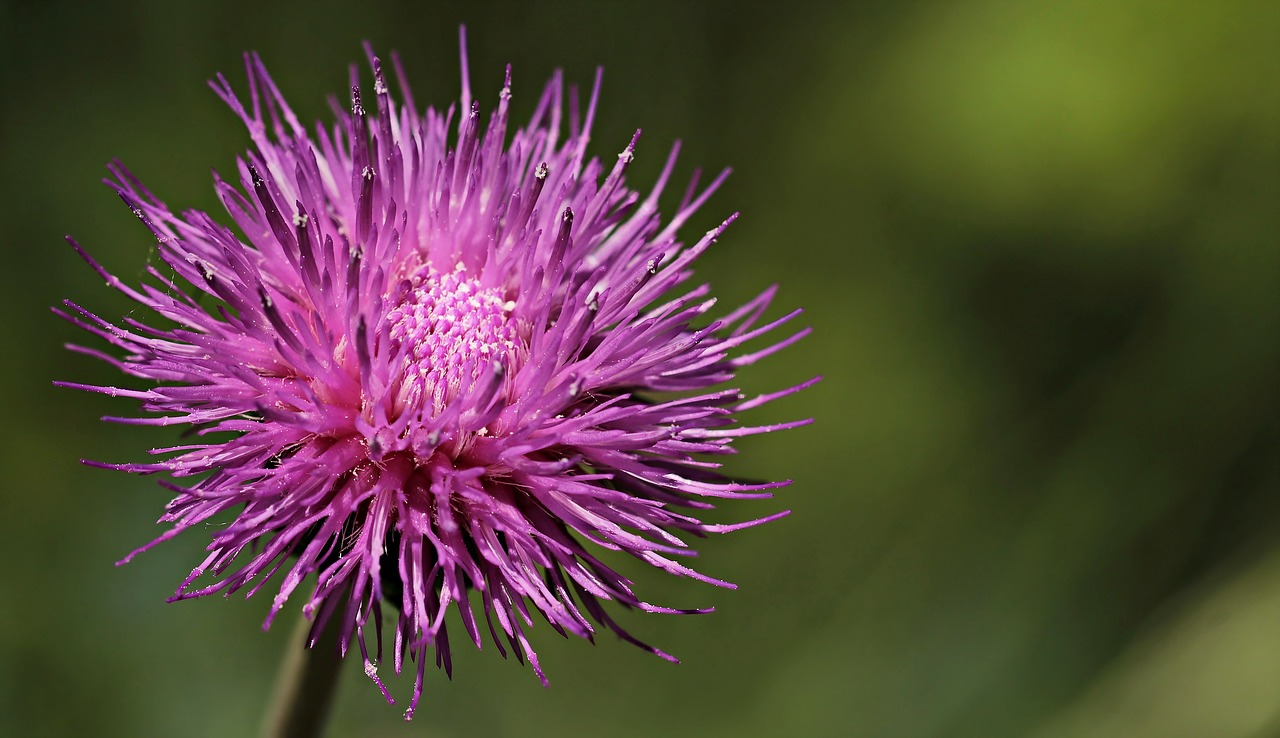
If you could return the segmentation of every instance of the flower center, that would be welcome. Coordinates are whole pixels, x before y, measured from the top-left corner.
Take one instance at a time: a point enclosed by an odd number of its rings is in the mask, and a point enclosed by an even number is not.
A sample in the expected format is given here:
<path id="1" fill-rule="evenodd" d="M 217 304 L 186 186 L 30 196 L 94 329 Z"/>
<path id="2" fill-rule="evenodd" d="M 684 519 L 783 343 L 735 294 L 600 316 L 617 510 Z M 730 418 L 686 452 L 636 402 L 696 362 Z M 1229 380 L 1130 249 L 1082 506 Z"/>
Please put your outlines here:
<path id="1" fill-rule="evenodd" d="M 500 290 L 483 287 L 461 269 L 447 274 L 424 269 L 412 278 L 413 287 L 404 301 L 387 315 L 393 351 L 407 346 L 404 368 L 401 373 L 397 412 L 418 407 L 422 402 L 431 402 L 436 415 L 452 400 L 471 387 L 478 377 L 490 373 L 496 361 L 509 371 L 517 349 L 518 333 L 509 315 L 515 304 L 505 301 Z"/>

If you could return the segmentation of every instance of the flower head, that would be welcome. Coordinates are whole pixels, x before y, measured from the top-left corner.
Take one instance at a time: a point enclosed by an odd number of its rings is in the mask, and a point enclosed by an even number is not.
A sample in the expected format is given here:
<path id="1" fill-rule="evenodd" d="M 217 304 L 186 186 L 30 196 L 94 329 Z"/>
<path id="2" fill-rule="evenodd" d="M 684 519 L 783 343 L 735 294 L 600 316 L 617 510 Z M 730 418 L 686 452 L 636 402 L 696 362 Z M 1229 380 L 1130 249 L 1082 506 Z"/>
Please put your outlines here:
<path id="1" fill-rule="evenodd" d="M 608 165 L 586 155 L 600 79 L 580 120 L 574 94 L 566 115 L 559 74 L 543 90 L 531 122 L 507 138 L 510 71 L 487 123 L 468 91 L 464 50 L 461 106 L 418 114 L 403 82 L 403 105 L 392 100 L 380 61 L 369 54 L 374 76 L 373 110 L 367 108 L 353 67 L 350 110 L 337 109 L 337 124 L 307 133 L 255 55 L 248 56 L 249 106 L 221 76 L 211 85 L 248 127 L 255 148 L 238 161 L 238 186 L 215 176 L 216 190 L 238 231 L 201 212 L 174 213 L 117 162 L 110 183 L 156 238 L 164 266 L 147 268 L 155 282 L 129 287 L 71 244 L 110 285 L 155 313 L 165 325 L 107 321 L 69 301 L 60 314 L 124 352 L 121 358 L 73 345 L 146 382 L 145 390 L 63 383 L 76 388 L 138 399 L 146 415 L 114 422 L 189 426 L 203 442 L 156 450 L 157 462 L 101 465 L 136 473 L 162 473 L 175 496 L 161 520 L 172 527 L 143 549 L 216 518 L 208 553 L 171 599 L 184 599 L 278 582 L 267 623 L 306 581 L 304 611 L 319 628 L 338 627 L 343 648 L 358 644 L 368 673 L 378 683 L 384 601 L 395 607 L 393 667 L 416 660 L 415 706 L 428 656 L 450 669 L 445 613 L 456 607 L 468 638 L 528 660 L 546 682 L 525 633 L 539 614 L 558 632 L 591 639 L 599 625 L 664 658 L 670 657 L 630 636 L 601 607 L 605 600 L 651 612 L 687 612 L 646 603 L 594 550 L 622 551 L 667 572 L 729 587 L 679 562 L 693 553 L 685 540 L 775 520 L 786 512 L 731 525 L 704 524 L 696 515 L 716 499 L 762 498 L 786 482 L 741 483 L 720 475 L 714 457 L 729 453 L 734 438 L 801 425 L 742 426 L 735 415 L 815 382 L 748 399 L 725 384 L 738 369 L 803 337 L 804 330 L 748 354 L 741 347 L 799 314 L 758 326 L 774 289 L 714 321 L 706 284 L 681 291 L 694 263 L 733 218 L 686 246 L 675 234 L 724 178 L 688 193 L 667 222 L 656 205 L 676 161 L 674 149 L 655 187 L 644 197 L 623 185 L 635 139 Z"/>

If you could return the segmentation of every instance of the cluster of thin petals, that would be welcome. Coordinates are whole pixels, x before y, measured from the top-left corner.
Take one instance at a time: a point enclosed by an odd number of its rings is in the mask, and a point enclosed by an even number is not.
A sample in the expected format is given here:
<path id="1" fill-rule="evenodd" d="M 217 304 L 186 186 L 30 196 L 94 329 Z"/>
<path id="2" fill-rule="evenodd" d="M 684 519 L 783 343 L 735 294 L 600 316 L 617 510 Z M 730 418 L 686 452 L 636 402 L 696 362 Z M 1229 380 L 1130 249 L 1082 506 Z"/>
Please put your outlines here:
<path id="1" fill-rule="evenodd" d="M 391 96 L 382 63 L 370 53 L 374 95 L 364 97 L 353 66 L 349 107 L 335 103 L 336 125 L 308 130 L 300 124 L 256 55 L 246 57 L 250 95 L 243 101 L 221 75 L 211 86 L 247 125 L 254 147 L 239 160 L 235 179 L 214 181 L 234 228 L 198 211 L 173 212 L 117 162 L 109 182 L 155 237 L 160 259 L 141 286 L 126 285 L 72 243 L 107 283 L 155 314 L 154 325 L 131 316 L 112 323 L 68 300 L 59 313 L 117 349 L 111 353 L 72 345 L 142 381 L 143 388 L 62 384 L 140 401 L 143 416 L 106 418 L 120 423 L 190 426 L 189 445 L 155 449 L 155 462 L 99 465 L 137 473 L 158 473 L 175 496 L 160 521 L 170 526 L 151 546 L 196 526 L 212 536 L 207 554 L 172 599 L 274 587 L 268 623 L 298 593 L 314 629 L 338 628 L 343 649 L 356 647 L 379 688 L 385 616 L 393 637 L 388 654 L 396 672 L 416 662 L 410 717 L 421 694 L 427 660 L 451 668 L 446 615 L 455 610 L 468 639 L 528 661 L 545 682 L 527 631 L 541 618 L 560 634 L 592 639 L 600 627 L 670 660 L 624 631 L 604 610 L 605 601 L 650 612 L 688 612 L 647 603 L 601 556 L 622 551 L 666 572 L 728 587 L 681 562 L 693 554 L 688 539 L 776 520 L 783 512 L 736 524 L 706 524 L 700 519 L 717 499 L 763 498 L 787 482 L 744 483 L 722 475 L 716 458 L 731 452 L 734 439 L 804 424 L 742 425 L 738 414 L 817 381 L 750 398 L 728 385 L 737 369 L 791 344 L 807 330 L 759 341 L 800 312 L 763 322 L 774 289 L 717 318 L 707 285 L 687 286 L 693 264 L 734 218 L 687 245 L 676 234 L 726 176 L 699 188 L 696 177 L 668 220 L 659 215 L 658 200 L 677 162 L 674 148 L 654 187 L 642 196 L 623 183 L 637 140 L 606 162 L 587 155 L 599 92 L 598 76 L 583 113 L 557 74 L 543 90 L 529 124 L 509 132 L 510 72 L 487 119 L 469 93 L 465 56 L 460 105 L 418 113 L 396 58 L 400 103 Z"/>

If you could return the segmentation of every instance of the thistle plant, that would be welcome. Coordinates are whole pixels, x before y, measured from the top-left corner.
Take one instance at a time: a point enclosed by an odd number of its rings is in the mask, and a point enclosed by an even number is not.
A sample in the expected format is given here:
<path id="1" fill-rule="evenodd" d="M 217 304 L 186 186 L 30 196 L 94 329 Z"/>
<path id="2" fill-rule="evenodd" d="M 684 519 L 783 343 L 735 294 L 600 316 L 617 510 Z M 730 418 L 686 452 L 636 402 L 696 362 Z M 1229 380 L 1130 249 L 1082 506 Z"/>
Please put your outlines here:
<path id="1" fill-rule="evenodd" d="M 697 175 L 668 219 L 659 214 L 659 199 L 675 167 L 678 144 L 646 195 L 624 183 L 640 132 L 609 161 L 590 157 L 587 148 L 601 88 L 598 74 L 584 111 L 557 73 L 542 91 L 530 122 L 509 133 L 510 67 L 488 117 L 470 94 L 464 43 L 461 99 L 455 107 L 418 113 L 397 57 L 398 102 L 371 50 L 372 96 L 365 93 L 352 67 L 349 107 L 335 106 L 336 124 L 304 129 L 256 54 L 247 56 L 247 101 L 220 74 L 211 86 L 247 127 L 254 147 L 238 160 L 235 178 L 214 180 L 230 225 L 200 211 L 174 212 L 117 161 L 109 183 L 155 238 L 160 259 L 136 287 L 112 275 L 73 240 L 71 245 L 105 281 L 154 316 L 109 321 L 69 300 L 56 312 L 113 347 L 113 352 L 72 345 L 138 380 L 126 387 L 60 384 L 139 401 L 142 416 L 104 418 L 117 423 L 186 427 L 186 444 L 153 450 L 155 461 L 91 465 L 159 476 L 173 497 L 160 520 L 168 529 L 124 560 L 191 529 L 210 537 L 205 557 L 181 583 L 171 601 L 269 587 L 274 593 L 265 628 L 295 595 L 309 624 L 308 646 L 327 630 L 342 656 L 357 650 L 365 672 L 392 702 L 379 672 L 385 649 L 395 673 L 411 667 L 416 676 L 406 717 L 418 706 L 428 661 L 452 669 L 446 614 L 456 610 L 466 639 L 513 655 L 547 681 L 527 635 L 539 618 L 558 633 L 592 640 L 602 629 L 672 662 L 674 658 L 632 636 L 611 616 L 605 603 L 656 613 L 695 613 L 647 602 L 601 555 L 620 551 L 668 573 L 730 588 L 734 586 L 688 567 L 691 539 L 776 521 L 785 511 L 726 525 L 701 521 L 715 501 L 766 498 L 786 481 L 744 482 L 722 474 L 719 461 L 738 438 L 807 424 L 743 425 L 738 415 L 818 381 L 750 397 L 729 384 L 738 370 L 799 340 L 807 329 L 760 342 L 801 312 L 764 322 L 775 288 L 722 315 L 707 285 L 688 286 L 694 264 L 735 218 L 684 244 L 677 234 L 728 173 L 699 188 Z"/>

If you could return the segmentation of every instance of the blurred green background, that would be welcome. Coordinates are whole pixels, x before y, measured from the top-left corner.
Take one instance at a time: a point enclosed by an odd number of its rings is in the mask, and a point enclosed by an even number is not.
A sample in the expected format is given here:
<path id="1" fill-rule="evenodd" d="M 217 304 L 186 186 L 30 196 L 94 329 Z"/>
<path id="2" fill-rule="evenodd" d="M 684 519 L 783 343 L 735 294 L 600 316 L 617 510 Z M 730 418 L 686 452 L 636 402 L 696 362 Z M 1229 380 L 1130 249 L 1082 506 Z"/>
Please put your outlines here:
<path id="1" fill-rule="evenodd" d="M 132 404 L 51 388 L 51 379 L 113 383 L 113 370 L 60 348 L 80 336 L 46 309 L 68 296 L 113 319 L 134 309 L 104 287 L 61 240 L 70 232 L 120 276 L 136 279 L 155 256 L 151 238 L 99 179 L 117 155 L 171 206 L 216 210 L 208 169 L 229 172 L 249 138 L 203 83 L 221 69 L 243 90 L 240 52 L 256 48 L 303 119 L 329 118 L 324 95 L 341 90 L 363 39 L 402 53 L 419 102 L 445 106 L 457 96 L 456 26 L 468 23 L 474 91 L 486 105 L 495 101 L 505 62 L 514 63 L 516 120 L 526 115 L 553 67 L 588 85 L 597 63 L 607 69 L 594 153 L 612 157 L 638 126 L 645 131 L 631 183 L 647 188 L 674 138 L 686 143 L 679 175 L 731 165 L 737 171 L 688 234 L 740 209 L 744 216 L 699 267 L 727 306 L 778 280 L 783 286 L 775 313 L 804 305 L 814 336 L 743 375 L 750 392 L 826 374 L 822 385 L 754 414 L 761 423 L 814 415 L 816 425 L 776 437 L 748 439 L 732 468 L 745 476 L 795 477 L 776 502 L 730 508 L 726 519 L 794 508 L 788 520 L 705 543 L 700 568 L 742 585 L 735 593 L 640 572 L 641 593 L 669 605 L 719 607 L 711 617 L 626 617 L 634 632 L 685 659 L 675 667 L 606 637 L 597 648 L 537 628 L 534 639 L 553 684 L 544 690 L 527 669 L 459 643 L 454 682 L 431 669 L 420 716 L 408 726 L 354 667 L 344 676 L 330 736 L 971 736 L 1220 738 L 1280 736 L 1280 3 L 1268 2 L 1132 2 L 606 3 L 175 3 L 153 0 L 114 7 L 93 3 L 0 3 L 3 271 L 3 494 L 0 498 L 0 736 L 251 736 L 291 627 L 258 630 L 270 598 L 162 602 L 199 557 L 203 537 L 193 532 L 119 569 L 111 563 L 160 532 L 152 523 L 170 496 L 149 480 L 81 467 L 79 457 L 132 461 L 173 440 L 168 431 L 102 426 L 100 414 L 127 414 Z M 404 699 L 411 678 L 391 682 Z"/>

